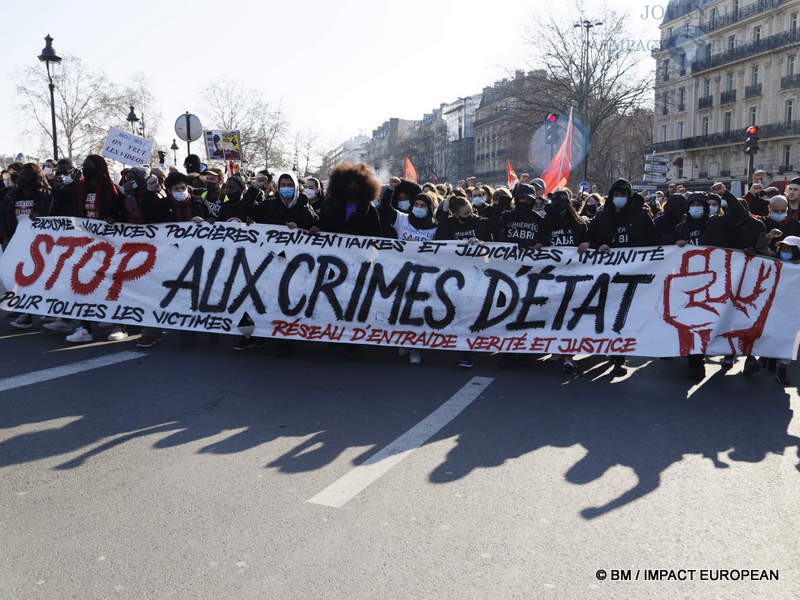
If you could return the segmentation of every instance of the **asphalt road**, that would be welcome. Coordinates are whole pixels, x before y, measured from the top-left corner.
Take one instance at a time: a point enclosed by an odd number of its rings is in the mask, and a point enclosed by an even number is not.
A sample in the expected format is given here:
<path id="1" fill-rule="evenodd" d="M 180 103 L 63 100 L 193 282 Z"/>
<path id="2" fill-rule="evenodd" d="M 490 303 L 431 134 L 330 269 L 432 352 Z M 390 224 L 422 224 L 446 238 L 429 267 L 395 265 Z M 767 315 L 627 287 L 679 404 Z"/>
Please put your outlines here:
<path id="1" fill-rule="evenodd" d="M 611 379 L 609 365 L 596 356 L 577 361 L 582 374 L 570 378 L 542 359 L 503 369 L 498 356 L 480 356 L 472 372 L 456 369 L 457 354 L 429 353 L 414 367 L 389 349 L 365 349 L 358 361 L 347 361 L 339 346 L 297 344 L 292 358 L 275 359 L 265 351 L 233 352 L 234 338 L 201 338 L 195 348 L 183 348 L 175 333 L 150 350 L 138 350 L 133 341 L 71 346 L 56 334 L 11 331 L 2 320 L 0 336 L 0 599 L 61 598 L 213 599 L 598 598 L 787 599 L 800 597 L 800 551 L 797 389 L 783 388 L 766 372 L 749 379 L 740 375 L 741 363 L 725 376 L 709 364 L 707 379 L 694 387 L 685 377 L 683 361 L 633 359 L 629 378 Z M 777 571 L 778 581 L 709 581 L 710 577 L 741 576 L 742 570 Z M 340 506 L 326 505 L 335 488 Z M 800 383 L 800 368 L 789 372 Z"/>

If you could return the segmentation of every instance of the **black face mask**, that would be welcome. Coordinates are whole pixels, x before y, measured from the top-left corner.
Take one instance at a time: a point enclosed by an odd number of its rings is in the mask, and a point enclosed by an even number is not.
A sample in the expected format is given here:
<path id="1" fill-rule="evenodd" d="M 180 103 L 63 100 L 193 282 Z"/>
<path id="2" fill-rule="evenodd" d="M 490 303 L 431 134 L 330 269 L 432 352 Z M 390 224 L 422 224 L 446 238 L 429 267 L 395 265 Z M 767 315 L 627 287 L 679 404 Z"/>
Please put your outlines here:
<path id="1" fill-rule="evenodd" d="M 597 211 L 597 205 L 586 205 L 584 208 L 584 212 L 591 216 L 595 215 Z"/>
<path id="2" fill-rule="evenodd" d="M 93 165 L 84 163 L 82 171 L 84 178 L 88 180 L 94 180 L 97 175 L 97 170 Z"/>
<path id="3" fill-rule="evenodd" d="M 210 192 L 217 192 L 220 188 L 220 184 L 218 183 L 213 183 L 207 182 L 206 185 L 206 189 Z"/>

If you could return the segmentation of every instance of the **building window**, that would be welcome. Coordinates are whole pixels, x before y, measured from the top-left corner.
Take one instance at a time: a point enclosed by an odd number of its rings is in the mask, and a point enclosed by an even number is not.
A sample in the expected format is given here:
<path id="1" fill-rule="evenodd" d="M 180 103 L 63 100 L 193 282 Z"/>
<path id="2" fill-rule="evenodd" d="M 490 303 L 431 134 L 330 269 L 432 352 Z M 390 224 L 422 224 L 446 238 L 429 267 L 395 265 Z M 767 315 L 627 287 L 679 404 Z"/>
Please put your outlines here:
<path id="1" fill-rule="evenodd" d="M 729 133 L 731 131 L 732 127 L 732 112 L 729 111 L 724 114 L 724 123 L 723 130 L 725 133 Z"/>
<path id="2" fill-rule="evenodd" d="M 662 112 L 663 114 L 667 114 L 668 110 L 668 93 L 669 92 L 665 91 L 662 96 Z"/>
<path id="3" fill-rule="evenodd" d="M 787 166 L 791 165 L 790 155 L 791 153 L 791 146 L 789 145 L 784 145 L 783 148 L 783 166 Z"/>
<path id="4" fill-rule="evenodd" d="M 734 87 L 734 76 L 733 72 L 731 72 L 727 74 L 727 87 L 726 91 L 731 92 L 733 91 Z"/>
<path id="5" fill-rule="evenodd" d="M 679 58 L 678 62 L 679 62 L 680 75 L 685 75 L 686 73 L 686 55 L 685 53 L 681 53 L 680 55 L 679 53 Z"/>
<path id="6" fill-rule="evenodd" d="M 787 69 L 786 73 L 789 77 L 790 76 L 794 75 L 795 67 L 795 63 L 796 57 L 795 55 L 791 55 L 787 57 Z"/>
<path id="7" fill-rule="evenodd" d="M 760 41 L 761 37 L 761 26 L 755 26 L 753 32 L 753 41 L 756 42 Z"/>
<path id="8" fill-rule="evenodd" d="M 751 74 L 751 85 L 754 86 L 758 85 L 759 72 L 759 68 L 757 64 L 752 67 Z"/>
<path id="9" fill-rule="evenodd" d="M 679 88 L 679 103 L 682 107 L 683 106 L 685 102 L 685 89 L 686 88 L 683 87 Z"/>
<path id="10" fill-rule="evenodd" d="M 708 136 L 709 134 L 709 117 L 706 116 L 702 118 L 702 123 L 701 128 L 703 137 L 704 136 Z"/>
<path id="11" fill-rule="evenodd" d="M 749 112 L 750 116 L 750 125 L 756 125 L 757 109 L 756 107 L 751 107 Z"/>
<path id="12" fill-rule="evenodd" d="M 662 68 L 663 70 L 663 81 L 668 81 L 669 79 L 669 60 L 667 59 L 668 60 L 664 60 Z"/>
<path id="13" fill-rule="evenodd" d="M 662 124 L 661 129 L 661 142 L 666 142 L 667 140 L 667 126 Z"/>
<path id="14" fill-rule="evenodd" d="M 703 97 L 707 97 L 711 95 L 711 84 L 710 79 L 705 78 L 703 84 Z"/>
<path id="15" fill-rule="evenodd" d="M 785 120 L 786 124 L 791 124 L 793 117 L 793 100 L 787 100 L 785 103 Z"/>
<path id="16" fill-rule="evenodd" d="M 730 35 L 728 38 L 728 50 L 733 50 L 735 47 L 735 35 Z"/>
<path id="17" fill-rule="evenodd" d="M 676 125 L 676 139 L 683 139 L 683 127 L 684 123 L 679 121 Z"/>
<path id="18" fill-rule="evenodd" d="M 798 13 L 792 13 L 790 16 L 790 34 L 795 35 L 797 31 Z"/>

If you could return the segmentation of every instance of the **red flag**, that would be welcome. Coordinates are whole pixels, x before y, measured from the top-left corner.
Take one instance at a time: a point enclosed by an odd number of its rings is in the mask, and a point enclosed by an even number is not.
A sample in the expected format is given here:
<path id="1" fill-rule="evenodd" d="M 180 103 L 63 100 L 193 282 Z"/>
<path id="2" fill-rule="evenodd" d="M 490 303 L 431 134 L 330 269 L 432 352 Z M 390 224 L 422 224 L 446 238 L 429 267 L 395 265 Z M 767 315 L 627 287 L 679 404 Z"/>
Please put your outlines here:
<path id="1" fill-rule="evenodd" d="M 568 180 L 571 168 L 571 152 L 573 129 L 572 110 L 571 108 L 565 138 L 558 150 L 541 174 L 541 178 L 545 181 L 545 195 L 558 189 L 565 187 Z"/>
<path id="2" fill-rule="evenodd" d="M 516 173 L 510 164 L 510 160 L 506 159 L 507 179 L 508 188 L 513 189 L 519 181 Z"/>
<path id="3" fill-rule="evenodd" d="M 411 180 L 417 184 L 417 174 L 415 169 L 408 156 L 406 156 L 404 162 L 402 175 L 403 179 Z"/>

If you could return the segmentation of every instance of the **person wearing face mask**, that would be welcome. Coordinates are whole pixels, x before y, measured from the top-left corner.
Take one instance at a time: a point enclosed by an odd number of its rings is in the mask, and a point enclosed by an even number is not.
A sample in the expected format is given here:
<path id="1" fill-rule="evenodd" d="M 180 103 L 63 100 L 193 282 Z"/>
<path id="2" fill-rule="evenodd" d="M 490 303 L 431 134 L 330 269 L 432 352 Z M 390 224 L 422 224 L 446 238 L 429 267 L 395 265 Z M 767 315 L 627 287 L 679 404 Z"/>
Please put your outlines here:
<path id="1" fill-rule="evenodd" d="M 262 190 L 254 186 L 248 188 L 243 177 L 237 173 L 228 178 L 225 185 L 225 194 L 227 199 L 222 205 L 218 214 L 218 220 L 223 221 L 236 220 L 244 222 L 251 218 L 254 205 L 259 204 L 265 201 L 265 197 Z"/>
<path id="2" fill-rule="evenodd" d="M 127 169 L 124 174 L 124 181 L 123 185 L 124 197 L 124 203 L 126 214 L 125 222 L 140 224 L 145 223 L 145 217 L 142 208 L 142 203 L 147 195 L 147 181 L 150 176 L 150 171 L 148 166 L 140 166 Z"/>
<path id="3" fill-rule="evenodd" d="M 710 217 L 709 206 L 706 193 L 695 192 L 690 194 L 685 203 L 686 206 L 684 216 L 680 223 L 674 228 L 674 243 L 680 247 L 688 245 L 693 245 L 697 246 L 701 245 L 704 237 L 704 232 Z"/>
<path id="4" fill-rule="evenodd" d="M 388 204 L 393 208 L 402 213 L 410 215 L 414 198 L 422 192 L 422 188 L 416 182 L 395 177 L 391 179 L 390 184 L 384 191 L 377 204 L 378 207 L 384 207 Z M 381 224 L 384 237 L 393 238 L 397 237 L 396 231 L 382 214 L 381 216 Z M 392 186 L 393 181 L 400 181 Z M 387 215 L 392 214 L 387 211 Z"/>
<path id="5" fill-rule="evenodd" d="M 4 250 L 15 231 L 20 218 L 34 218 L 48 215 L 52 204 L 52 194 L 48 183 L 39 165 L 35 163 L 25 163 L 17 174 L 16 187 L 10 188 L 0 205 L 0 242 Z M 17 329 L 29 329 L 32 325 L 32 315 L 23 313 L 9 322 L 10 326 Z"/>
<path id="6" fill-rule="evenodd" d="M 248 212 L 248 216 L 258 223 L 277 225 L 285 225 L 291 229 L 298 228 L 308 230 L 318 226 L 319 217 L 303 196 L 302 200 L 297 180 L 292 172 L 285 172 L 278 175 L 277 184 L 278 194 L 253 204 Z"/>
<path id="7" fill-rule="evenodd" d="M 100 219 L 109 222 L 125 222 L 126 212 L 123 193 L 111 180 L 106 160 L 101 156 L 92 154 L 87 156 L 82 165 L 81 171 L 82 175 L 78 183 L 76 216 L 81 218 Z M 91 332 L 91 323 L 82 321 L 73 332 L 65 338 L 68 343 L 85 343 L 92 342 L 94 338 Z M 124 339 L 118 332 L 112 331 L 115 336 Z"/>
<path id="8" fill-rule="evenodd" d="M 50 184 L 52 188 L 52 181 L 55 176 L 56 165 L 56 161 L 53 159 L 47 159 L 44 163 L 42 167 L 42 171 L 49 184 Z"/>
<path id="9" fill-rule="evenodd" d="M 382 198 L 379 206 L 381 221 L 394 229 L 398 239 L 403 240 L 428 241 L 433 240 L 436 234 L 437 226 L 434 216 L 436 214 L 437 206 L 435 198 L 428 193 L 420 192 L 414 197 L 409 214 L 393 208 L 394 201 L 393 194 L 403 182 L 398 178 L 391 178 L 389 191 Z"/>
<path id="10" fill-rule="evenodd" d="M 624 179 L 618 179 L 611 185 L 605 205 L 605 209 L 594 218 L 589 225 L 588 232 L 589 241 L 579 246 L 579 250 L 591 247 L 601 252 L 608 252 L 613 248 L 654 246 L 659 243 L 657 231 L 651 217 L 635 199 L 630 182 Z M 615 356 L 612 360 L 613 366 L 612 375 L 619 376 L 627 374 L 625 356 Z"/>
<path id="11" fill-rule="evenodd" d="M 449 201 L 449 214 L 445 219 L 439 219 L 434 240 L 452 240 L 467 241 L 471 243 L 492 241 L 489 219 L 482 217 L 475 212 L 474 205 L 463 198 L 458 196 L 453 196 Z"/>
<path id="12" fill-rule="evenodd" d="M 206 188 L 200 195 L 201 200 L 206 204 L 210 222 L 216 221 L 219 217 L 219 213 L 223 205 L 227 198 L 224 192 L 224 174 L 221 168 L 215 167 L 205 170 L 205 182 Z"/>
<path id="13" fill-rule="evenodd" d="M 759 218 L 764 224 L 766 230 L 779 229 L 783 236 L 800 236 L 800 222 L 796 219 L 790 217 L 787 199 L 782 195 L 774 195 L 769 201 L 767 215 Z M 771 244 L 771 249 L 774 253 L 776 249 L 777 240 L 773 240 Z"/>
<path id="14" fill-rule="evenodd" d="M 4 249 L 16 229 L 19 217 L 49 216 L 52 203 L 52 195 L 50 187 L 39 165 L 35 163 L 25 163 L 16 175 L 16 186 L 9 189 L 0 208 L 0 242 Z"/>
<path id="15" fill-rule="evenodd" d="M 72 160 L 68 158 L 64 158 L 59 160 L 56 165 L 55 175 L 52 181 L 53 204 L 51 210 L 51 216 L 77 216 L 77 204 L 78 184 L 81 174 L 74 166 Z"/>
<path id="16" fill-rule="evenodd" d="M 444 219 L 439 220 L 435 240 L 456 240 L 474 245 L 480 241 L 486 242 L 491 241 L 490 220 L 475 213 L 474 205 L 461 196 L 452 196 L 449 201 L 449 207 L 450 215 Z M 464 351 L 461 355 L 457 365 L 463 369 L 473 368 L 473 351 Z"/>
<path id="17" fill-rule="evenodd" d="M 588 235 L 588 227 L 586 223 L 578 214 L 570 199 L 569 194 L 565 191 L 561 190 L 552 193 L 550 197 L 551 202 L 545 208 L 545 215 L 542 230 L 542 241 L 544 246 L 563 247 L 576 247 L 585 242 Z M 560 361 L 562 371 L 572 374 L 577 370 L 572 356 L 568 355 L 553 356 L 555 360 Z"/>
<path id="18" fill-rule="evenodd" d="M 707 194 L 707 198 L 709 207 L 709 217 L 711 218 L 725 215 L 721 205 L 721 199 L 719 195 L 710 192 Z"/>
<path id="19" fill-rule="evenodd" d="M 474 212 L 483 217 L 491 219 L 493 208 L 492 200 L 494 191 L 490 186 L 485 185 L 473 188 L 470 198 Z"/>
<path id="20" fill-rule="evenodd" d="M 599 193 L 590 193 L 587 197 L 578 213 L 587 223 L 593 219 L 603 209 L 604 199 Z"/>
<path id="21" fill-rule="evenodd" d="M 325 197 L 323 186 L 319 179 L 312 177 L 307 177 L 305 180 L 304 194 L 312 208 L 318 213 L 319 213 Z"/>
<path id="22" fill-rule="evenodd" d="M 544 239 L 543 228 L 544 219 L 540 214 L 534 211 L 534 204 L 538 202 L 538 211 L 544 214 L 545 201 L 537 196 L 537 191 L 534 186 L 526 183 L 521 183 L 514 187 L 513 197 L 514 206 L 506 208 L 501 204 L 494 212 L 492 227 L 494 237 L 497 241 L 511 243 L 524 247 L 542 247 Z"/>

